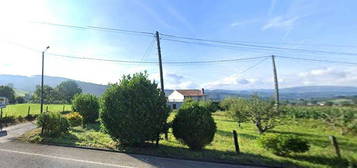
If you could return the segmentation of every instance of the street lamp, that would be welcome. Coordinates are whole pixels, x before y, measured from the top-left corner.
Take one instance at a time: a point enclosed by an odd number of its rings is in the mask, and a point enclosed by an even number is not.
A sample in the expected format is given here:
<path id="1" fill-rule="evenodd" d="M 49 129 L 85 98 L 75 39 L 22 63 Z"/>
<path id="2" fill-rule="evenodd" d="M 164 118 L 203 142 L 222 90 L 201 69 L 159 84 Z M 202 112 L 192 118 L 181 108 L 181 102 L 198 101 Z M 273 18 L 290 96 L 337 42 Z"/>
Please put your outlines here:
<path id="1" fill-rule="evenodd" d="M 40 109 L 41 111 L 39 112 L 43 113 L 43 100 L 44 102 L 43 98 L 44 90 L 43 91 L 44 87 L 43 84 L 44 86 L 44 55 L 46 51 L 50 48 L 48 45 L 44 51 L 42 51 L 42 68 L 41 83 L 41 105 Z"/>

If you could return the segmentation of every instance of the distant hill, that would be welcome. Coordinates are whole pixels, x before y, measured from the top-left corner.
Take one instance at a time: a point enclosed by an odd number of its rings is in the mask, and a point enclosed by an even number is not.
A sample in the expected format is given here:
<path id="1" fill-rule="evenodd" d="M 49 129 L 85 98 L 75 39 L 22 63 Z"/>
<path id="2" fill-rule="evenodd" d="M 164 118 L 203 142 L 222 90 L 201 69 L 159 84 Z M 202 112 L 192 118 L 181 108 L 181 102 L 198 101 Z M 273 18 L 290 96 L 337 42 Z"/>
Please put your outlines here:
<path id="1" fill-rule="evenodd" d="M 303 86 L 299 87 L 284 88 L 280 89 L 280 95 L 281 99 L 289 100 L 294 99 L 300 99 L 323 98 L 332 98 L 340 96 L 353 96 L 357 95 L 357 87 L 343 86 Z M 255 90 L 207 90 L 206 93 L 211 99 L 220 100 L 226 97 L 248 97 L 251 95 L 256 94 L 262 97 L 268 98 L 274 96 L 274 89 L 259 89 Z"/>
<path id="2" fill-rule="evenodd" d="M 23 93 L 34 92 L 36 85 L 39 85 L 41 81 L 41 76 L 38 75 L 34 76 L 30 76 L 8 75 L 0 75 L 0 85 L 6 85 L 10 84 L 14 89 L 19 90 Z M 84 93 L 88 93 L 93 94 L 98 96 L 102 94 L 105 90 L 107 87 L 106 85 L 102 85 L 93 83 L 74 80 L 83 91 Z M 73 80 L 68 78 L 58 77 L 45 76 L 44 78 L 45 84 L 54 87 L 61 83 L 62 82 L 68 80 Z"/>
<path id="3" fill-rule="evenodd" d="M 357 87 L 343 86 L 302 86 L 300 87 L 284 88 L 280 89 L 280 93 L 281 99 L 286 99 L 290 100 L 297 99 L 326 98 L 333 98 L 341 96 L 357 96 Z M 41 76 L 37 75 L 28 77 L 29 76 L 9 75 L 0 75 L 0 85 L 6 85 L 11 84 L 15 89 L 17 94 L 22 95 L 26 93 L 30 93 L 34 91 L 36 86 L 40 84 L 41 80 Z M 256 94 L 265 98 L 272 97 L 274 93 L 273 89 L 230 90 L 225 90 L 221 89 L 211 90 L 206 89 L 205 91 L 209 98 L 215 100 L 221 100 L 227 97 L 248 97 L 251 95 Z M 98 96 L 102 94 L 107 87 L 107 85 L 103 85 L 75 80 L 82 89 L 84 93 L 88 93 L 93 94 Z M 68 78 L 58 77 L 45 76 L 45 84 L 54 87 L 60 83 L 67 80 L 73 80 Z M 165 90 L 165 94 L 168 95 L 174 91 L 171 89 Z"/>

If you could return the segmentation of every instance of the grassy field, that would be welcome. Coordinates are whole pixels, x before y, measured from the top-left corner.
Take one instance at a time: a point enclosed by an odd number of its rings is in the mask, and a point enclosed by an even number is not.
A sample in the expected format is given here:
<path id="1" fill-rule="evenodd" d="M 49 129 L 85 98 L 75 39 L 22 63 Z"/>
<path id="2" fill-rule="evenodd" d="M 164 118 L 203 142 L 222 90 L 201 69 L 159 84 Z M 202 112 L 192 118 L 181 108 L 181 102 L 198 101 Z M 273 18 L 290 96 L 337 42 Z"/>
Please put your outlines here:
<path id="1" fill-rule="evenodd" d="M 40 112 L 40 104 L 17 104 L 15 105 L 9 105 L 5 108 L 3 110 L 3 116 L 12 116 L 16 117 L 20 116 L 24 117 L 27 116 L 28 112 L 28 108 L 30 107 L 30 114 L 34 115 L 35 114 L 39 114 Z M 66 111 L 72 110 L 71 109 L 71 105 L 52 104 L 48 104 L 44 105 L 44 112 L 48 106 L 48 111 L 59 112 L 60 112 L 63 110 L 63 106 L 64 106 Z"/>
<path id="2" fill-rule="evenodd" d="M 278 133 L 282 134 L 291 133 L 308 139 L 311 145 L 310 151 L 303 154 L 297 154 L 286 157 L 276 156 L 260 147 L 256 141 L 259 136 L 253 124 L 248 123 L 244 123 L 241 128 L 237 128 L 237 124 L 224 115 L 224 112 L 217 112 L 213 115 L 218 128 L 213 143 L 209 145 L 203 151 L 192 151 L 177 141 L 172 134 L 169 134 L 169 139 L 160 141 L 161 145 L 157 148 L 151 146 L 144 148 L 121 147 L 106 134 L 100 132 L 99 124 L 90 125 L 86 129 L 79 127 L 72 128 L 69 134 L 56 138 L 43 139 L 38 136 L 39 130 L 35 130 L 24 135 L 21 139 L 26 141 L 39 142 L 46 142 L 71 145 L 75 145 L 99 148 L 113 149 L 121 151 L 164 156 L 179 158 L 224 161 L 235 163 L 267 165 L 278 167 L 346 167 L 346 159 L 340 160 L 335 158 L 334 152 L 327 135 L 336 135 L 344 158 L 357 160 L 357 136 L 350 135 L 344 136 L 339 135 L 338 132 L 328 127 L 322 122 L 315 120 L 300 120 L 288 121 L 286 125 L 278 126 L 269 133 Z M 235 129 L 238 131 L 241 154 L 236 154 L 234 150 L 233 140 L 231 131 Z M 174 114 L 170 118 L 172 119 Z"/>

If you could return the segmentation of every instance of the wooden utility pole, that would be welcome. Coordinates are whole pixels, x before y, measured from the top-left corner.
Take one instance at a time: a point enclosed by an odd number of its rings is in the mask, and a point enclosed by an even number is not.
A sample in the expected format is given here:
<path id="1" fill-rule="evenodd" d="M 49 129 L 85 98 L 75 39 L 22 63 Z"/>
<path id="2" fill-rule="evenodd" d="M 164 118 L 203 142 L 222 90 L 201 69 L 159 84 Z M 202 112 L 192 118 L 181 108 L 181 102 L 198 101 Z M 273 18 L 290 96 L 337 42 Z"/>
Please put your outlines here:
<path id="1" fill-rule="evenodd" d="M 156 31 L 156 39 L 157 43 L 158 55 L 159 62 L 160 76 L 160 81 L 162 94 L 164 94 L 165 96 L 164 87 L 163 70 L 162 64 L 161 51 L 160 40 L 159 33 L 160 32 Z M 156 146 L 160 145 L 159 144 L 160 137 L 160 133 L 159 131 L 156 141 Z M 166 125 L 166 121 L 163 121 L 162 124 L 163 127 L 165 123 Z"/>
<path id="2" fill-rule="evenodd" d="M 158 55 L 159 62 L 160 74 L 160 79 L 161 89 L 163 93 L 164 94 L 165 94 L 164 90 L 164 86 L 163 71 L 162 64 L 161 53 L 160 40 L 159 33 L 160 32 L 156 31 L 156 39 L 157 43 Z"/>
<path id="3" fill-rule="evenodd" d="M 273 72 L 274 76 L 275 90 L 275 99 L 276 107 L 278 110 L 280 102 L 278 101 L 280 100 L 279 95 L 279 89 L 278 82 L 277 71 L 275 61 L 275 57 L 273 54 L 272 56 Z"/>

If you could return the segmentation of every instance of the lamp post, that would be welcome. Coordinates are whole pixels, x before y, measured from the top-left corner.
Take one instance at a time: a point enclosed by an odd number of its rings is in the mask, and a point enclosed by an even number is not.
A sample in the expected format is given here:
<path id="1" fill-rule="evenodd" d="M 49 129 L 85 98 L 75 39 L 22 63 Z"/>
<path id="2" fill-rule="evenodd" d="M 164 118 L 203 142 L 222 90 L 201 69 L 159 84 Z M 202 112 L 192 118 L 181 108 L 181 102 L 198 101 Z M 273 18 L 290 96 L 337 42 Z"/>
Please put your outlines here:
<path id="1" fill-rule="evenodd" d="M 42 68 L 41 83 L 41 103 L 40 112 L 43 113 L 43 102 L 44 102 L 43 98 L 44 90 L 43 91 L 44 87 L 44 55 L 46 51 L 50 48 L 48 45 L 44 51 L 42 51 Z"/>

